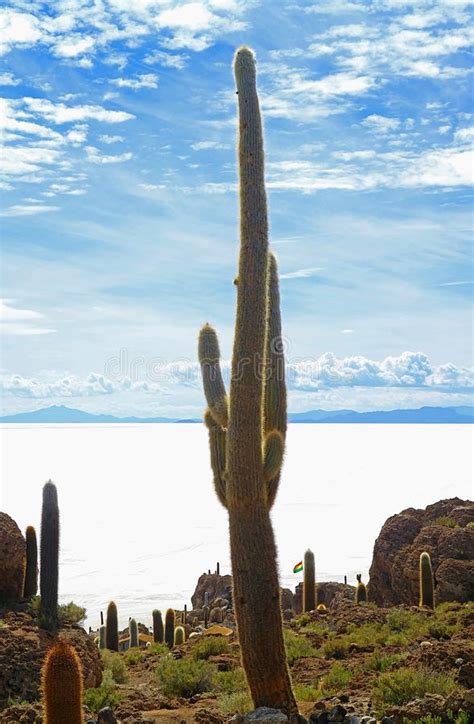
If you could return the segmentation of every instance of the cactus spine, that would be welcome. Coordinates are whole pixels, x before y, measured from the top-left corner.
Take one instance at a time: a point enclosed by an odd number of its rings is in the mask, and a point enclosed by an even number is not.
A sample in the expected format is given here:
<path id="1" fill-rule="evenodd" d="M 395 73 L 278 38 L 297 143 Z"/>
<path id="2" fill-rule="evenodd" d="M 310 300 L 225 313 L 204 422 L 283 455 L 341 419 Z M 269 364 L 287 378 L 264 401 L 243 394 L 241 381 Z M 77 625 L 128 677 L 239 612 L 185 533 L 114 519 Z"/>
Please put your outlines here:
<path id="1" fill-rule="evenodd" d="M 434 609 L 434 584 L 432 566 L 430 556 L 426 551 L 420 554 L 419 567 L 419 581 L 420 597 L 419 606 L 421 607 L 425 606 Z"/>
<path id="2" fill-rule="evenodd" d="M 357 584 L 355 596 L 355 603 L 358 605 L 362 603 L 366 603 L 368 599 L 367 593 L 367 589 L 365 585 L 361 579 L 361 574 L 357 574 Z"/>
<path id="3" fill-rule="evenodd" d="M 153 639 L 155 643 L 163 643 L 164 639 L 164 629 L 161 611 L 155 609 L 152 613 L 153 627 Z"/>
<path id="4" fill-rule="evenodd" d="M 215 331 L 208 324 L 200 331 L 199 352 L 208 409 L 204 419 L 209 431 L 211 462 L 218 499 L 228 509 L 233 579 L 233 597 L 244 669 L 255 707 L 265 706 L 282 710 L 290 716 L 298 711 L 291 685 L 284 647 L 276 549 L 269 512 L 276 496 L 282 463 L 286 425 L 286 397 L 279 303 L 277 264 L 268 247 L 268 227 L 264 172 L 263 134 L 256 85 L 255 57 L 250 49 L 240 48 L 233 59 L 239 109 L 240 251 L 237 291 L 237 309 L 229 401 L 226 395 L 219 367 L 219 348 Z"/>
<path id="5" fill-rule="evenodd" d="M 168 609 L 166 612 L 165 619 L 164 640 L 166 644 L 169 648 L 172 648 L 174 644 L 175 617 L 175 613 L 173 609 Z"/>
<path id="6" fill-rule="evenodd" d="M 37 595 L 38 585 L 38 553 L 36 532 L 34 526 L 28 526 L 26 530 L 26 565 L 23 597 L 28 600 Z"/>
<path id="7" fill-rule="evenodd" d="M 182 626 L 178 626 L 175 628 L 174 635 L 174 646 L 179 646 L 185 643 L 185 630 Z"/>
<path id="8" fill-rule="evenodd" d="M 83 685 L 81 664 L 75 649 L 64 641 L 59 641 L 49 651 L 45 659 L 42 670 L 42 695 L 44 724 L 82 724 L 83 720 L 82 701 L 82 689 Z"/>
<path id="9" fill-rule="evenodd" d="M 59 551 L 59 513 L 57 491 L 56 487 L 50 479 L 43 487 L 40 552 L 40 592 L 41 596 L 40 611 L 40 617 L 43 628 L 54 631 L 58 628 L 58 616 L 57 612 L 58 604 Z"/>
<path id="10" fill-rule="evenodd" d="M 118 619 L 118 612 L 117 607 L 114 601 L 111 601 L 108 606 L 106 616 L 106 648 L 112 651 L 119 651 Z"/>
<path id="11" fill-rule="evenodd" d="M 136 620 L 132 617 L 129 622 L 129 648 L 135 647 L 139 647 L 139 641 L 138 626 Z"/>
<path id="12" fill-rule="evenodd" d="M 105 625 L 101 625 L 99 629 L 99 649 L 106 649 L 106 629 Z"/>
<path id="13" fill-rule="evenodd" d="M 311 550 L 307 550 L 304 555 L 304 560 L 303 569 L 304 573 L 303 592 L 303 612 L 308 612 L 316 609 L 316 594 L 315 571 L 315 557 Z"/>

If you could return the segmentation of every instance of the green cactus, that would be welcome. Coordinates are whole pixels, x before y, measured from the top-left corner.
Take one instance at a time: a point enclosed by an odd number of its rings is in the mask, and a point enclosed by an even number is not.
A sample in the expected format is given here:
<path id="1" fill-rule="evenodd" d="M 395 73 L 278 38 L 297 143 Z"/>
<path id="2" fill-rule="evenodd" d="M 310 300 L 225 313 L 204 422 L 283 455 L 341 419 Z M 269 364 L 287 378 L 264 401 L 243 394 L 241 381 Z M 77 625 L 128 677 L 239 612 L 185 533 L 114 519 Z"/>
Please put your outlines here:
<path id="1" fill-rule="evenodd" d="M 316 609 L 316 594 L 315 571 L 315 557 L 311 550 L 307 550 L 304 555 L 304 559 L 303 570 L 304 574 L 303 591 L 303 612 L 308 612 Z"/>
<path id="2" fill-rule="evenodd" d="M 434 583 L 432 566 L 430 557 L 427 552 L 422 552 L 419 561 L 419 589 L 420 595 L 419 606 L 434 609 L 435 605 L 434 598 Z"/>
<path id="3" fill-rule="evenodd" d="M 188 605 L 184 604 L 184 607 L 182 619 L 183 624 L 186 625 L 187 621 L 187 606 Z"/>
<path id="4" fill-rule="evenodd" d="M 155 609 L 152 613 L 153 627 L 153 639 L 155 643 L 163 643 L 164 639 L 164 629 L 161 611 Z"/>
<path id="5" fill-rule="evenodd" d="M 105 649 L 107 648 L 106 643 L 106 629 L 105 625 L 101 625 L 99 629 L 99 649 Z"/>
<path id="6" fill-rule="evenodd" d="M 43 487 L 40 552 L 40 621 L 43 628 L 54 632 L 58 626 L 58 588 L 59 566 L 59 514 L 57 489 L 50 479 Z"/>
<path id="7" fill-rule="evenodd" d="M 137 621 L 132 617 L 129 622 L 129 648 L 135 647 L 139 647 L 139 635 Z"/>
<path id="8" fill-rule="evenodd" d="M 81 664 L 75 649 L 65 642 L 60 640 L 48 652 L 42 668 L 42 692 L 43 718 L 44 724 L 83 724 L 82 696 L 83 681 Z"/>
<path id="9" fill-rule="evenodd" d="M 36 532 L 34 526 L 28 526 L 26 530 L 26 567 L 23 594 L 23 598 L 28 600 L 37 595 L 38 585 L 38 552 Z"/>
<path id="10" fill-rule="evenodd" d="M 175 617 L 175 612 L 171 608 L 166 611 L 165 619 L 164 640 L 166 644 L 169 648 L 172 648 L 174 644 Z"/>
<path id="11" fill-rule="evenodd" d="M 175 628 L 174 635 L 174 646 L 181 646 L 185 641 L 185 630 L 182 626 L 178 626 Z"/>
<path id="12" fill-rule="evenodd" d="M 204 419 L 209 431 L 211 462 L 218 499 L 228 509 L 233 579 L 233 597 L 244 669 L 255 707 L 265 706 L 282 710 L 290 716 L 298 712 L 291 684 L 284 646 L 276 547 L 270 517 L 270 510 L 276 497 L 283 459 L 286 428 L 286 394 L 279 300 L 277 264 L 268 247 L 268 227 L 264 172 L 263 134 L 256 85 L 255 59 L 252 51 L 242 47 L 236 53 L 234 64 L 239 110 L 240 230 L 241 241 L 237 289 L 237 309 L 229 400 L 226 394 L 219 365 L 219 347 L 215 331 L 207 324 L 200 330 L 199 353 L 208 410 Z"/>
<path id="13" fill-rule="evenodd" d="M 204 620 L 204 628 L 207 629 L 209 620 L 209 606 L 205 605 L 203 606 Z"/>
<path id="14" fill-rule="evenodd" d="M 361 579 L 361 574 L 357 574 L 357 583 L 355 595 L 355 603 L 358 605 L 362 603 L 366 603 L 368 599 L 367 593 L 367 589 L 365 585 Z"/>
<path id="15" fill-rule="evenodd" d="M 112 651 L 119 651 L 118 619 L 118 612 L 117 607 L 114 601 L 111 601 L 108 606 L 106 614 L 106 648 Z"/>

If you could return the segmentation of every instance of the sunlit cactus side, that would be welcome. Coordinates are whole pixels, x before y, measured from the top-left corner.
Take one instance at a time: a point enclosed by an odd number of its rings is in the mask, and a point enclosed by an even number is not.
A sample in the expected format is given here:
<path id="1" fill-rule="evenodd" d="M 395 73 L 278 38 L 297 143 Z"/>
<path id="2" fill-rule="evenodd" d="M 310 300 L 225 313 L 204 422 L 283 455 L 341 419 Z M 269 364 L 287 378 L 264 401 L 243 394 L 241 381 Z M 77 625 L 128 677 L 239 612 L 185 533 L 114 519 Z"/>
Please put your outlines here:
<path id="1" fill-rule="evenodd" d="M 355 595 L 355 603 L 358 605 L 362 603 L 366 603 L 368 599 L 367 593 L 367 589 L 366 585 L 362 582 L 361 578 L 361 574 L 357 574 L 357 583 Z"/>
<path id="2" fill-rule="evenodd" d="M 114 601 L 111 601 L 108 606 L 106 614 L 106 648 L 112 651 L 119 651 L 118 619 L 118 612 L 117 607 Z"/>
<path id="3" fill-rule="evenodd" d="M 427 607 L 434 609 L 435 605 L 434 598 L 434 582 L 432 566 L 430 557 L 427 552 L 422 552 L 420 556 L 419 565 L 419 584 L 420 594 L 419 607 Z"/>
<path id="4" fill-rule="evenodd" d="M 132 617 L 129 622 L 129 646 L 130 648 L 139 646 L 139 641 L 138 626 L 136 620 Z"/>
<path id="5" fill-rule="evenodd" d="M 40 561 L 40 619 L 42 627 L 52 631 L 56 630 L 58 625 L 58 590 L 59 568 L 59 513 L 57 489 L 50 479 L 43 487 L 42 515 L 41 520 Z"/>
<path id="6" fill-rule="evenodd" d="M 164 629 L 161 611 L 156 609 L 152 611 L 153 629 L 153 639 L 155 643 L 163 643 L 164 639 Z"/>
<path id="7" fill-rule="evenodd" d="M 105 625 L 101 625 L 99 629 L 99 647 L 101 650 L 107 648 L 106 643 L 106 629 Z"/>
<path id="8" fill-rule="evenodd" d="M 198 349 L 208 410 L 205 417 L 210 439 L 211 463 L 218 500 L 228 509 L 233 580 L 233 597 L 243 664 L 254 705 L 280 709 L 290 716 L 298 712 L 291 684 L 284 644 L 276 548 L 269 512 L 276 497 L 283 458 L 286 427 L 286 395 L 277 270 L 276 263 L 268 248 L 268 224 L 264 172 L 263 132 L 256 86 L 255 54 L 247 48 L 240 48 L 235 55 L 234 66 L 239 112 L 240 250 L 237 284 L 237 310 L 233 351 L 230 394 L 227 398 L 219 366 L 219 347 L 215 330 L 206 323 L 200 334 Z"/>
<path id="9" fill-rule="evenodd" d="M 307 550 L 304 555 L 303 572 L 304 572 L 303 593 L 303 612 L 308 612 L 316 609 L 316 593 L 315 570 L 315 557 L 311 550 Z"/>
<path id="10" fill-rule="evenodd" d="M 179 646 L 185 643 L 185 630 L 182 626 L 178 626 L 175 628 L 174 635 L 174 646 Z"/>
<path id="11" fill-rule="evenodd" d="M 42 668 L 42 692 L 43 720 L 44 724 L 82 724 L 84 720 L 82 706 L 82 698 L 83 680 L 81 664 L 75 649 L 64 641 L 58 641 L 48 652 Z"/>
<path id="12" fill-rule="evenodd" d="M 169 648 L 172 648 L 174 644 L 175 617 L 175 612 L 171 608 L 166 611 L 165 620 L 164 640 L 166 644 Z"/>
<path id="13" fill-rule="evenodd" d="M 38 587 L 38 550 L 36 532 L 34 526 L 28 526 L 25 533 L 26 543 L 26 565 L 24 585 L 23 596 L 24 599 L 28 600 L 37 595 Z"/>

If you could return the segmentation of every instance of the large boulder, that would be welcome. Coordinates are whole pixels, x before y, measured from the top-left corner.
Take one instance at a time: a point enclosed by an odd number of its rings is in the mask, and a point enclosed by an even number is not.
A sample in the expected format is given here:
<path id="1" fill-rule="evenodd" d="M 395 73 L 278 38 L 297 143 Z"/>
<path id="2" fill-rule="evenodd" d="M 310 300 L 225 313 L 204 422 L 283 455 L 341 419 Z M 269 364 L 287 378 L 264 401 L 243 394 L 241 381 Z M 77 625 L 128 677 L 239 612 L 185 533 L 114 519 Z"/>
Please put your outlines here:
<path id="1" fill-rule="evenodd" d="M 204 604 L 205 593 L 208 593 L 209 604 L 212 608 L 215 599 L 225 599 L 231 606 L 232 596 L 232 575 L 206 574 L 205 573 L 200 576 L 194 593 L 191 597 L 192 606 L 194 610 L 203 608 Z"/>
<path id="2" fill-rule="evenodd" d="M 437 502 L 424 509 L 409 508 L 389 518 L 385 523 L 375 543 L 369 583 L 369 599 L 379 605 L 389 606 L 402 604 L 417 605 L 419 596 L 418 566 L 420 554 L 425 551 L 429 552 L 432 562 L 435 582 L 436 602 L 457 601 L 462 602 L 474 600 L 474 502 L 454 498 Z"/>
<path id="3" fill-rule="evenodd" d="M 26 557 L 26 542 L 18 526 L 12 518 L 4 512 L 0 512 L 0 603 L 15 602 L 22 599 Z"/>

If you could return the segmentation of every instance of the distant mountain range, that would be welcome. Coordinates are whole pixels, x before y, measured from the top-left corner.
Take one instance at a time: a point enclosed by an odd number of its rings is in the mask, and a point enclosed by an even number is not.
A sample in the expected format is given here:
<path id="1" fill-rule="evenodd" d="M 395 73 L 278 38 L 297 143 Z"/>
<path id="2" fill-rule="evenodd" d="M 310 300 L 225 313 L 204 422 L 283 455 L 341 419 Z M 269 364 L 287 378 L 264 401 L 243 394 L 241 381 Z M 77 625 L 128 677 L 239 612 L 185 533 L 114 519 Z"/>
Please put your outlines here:
<path id="1" fill-rule="evenodd" d="M 333 411 L 315 410 L 299 413 L 289 413 L 289 422 L 296 423 L 351 423 L 391 423 L 404 424 L 409 423 L 432 424 L 463 424 L 474 423 L 474 407 L 464 406 L 457 407 L 424 407 L 417 409 L 400 409 L 388 411 L 358 412 L 351 410 L 339 410 Z M 51 406 L 46 408 L 0 417 L 0 423 L 21 423 L 25 424 L 40 423 L 59 424 L 126 423 L 130 424 L 145 423 L 198 423 L 201 419 L 183 419 L 160 417 L 149 418 L 127 417 L 122 418 L 111 415 L 94 414 L 64 406 Z"/>

